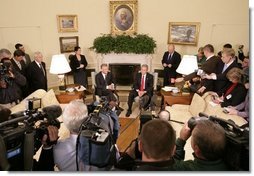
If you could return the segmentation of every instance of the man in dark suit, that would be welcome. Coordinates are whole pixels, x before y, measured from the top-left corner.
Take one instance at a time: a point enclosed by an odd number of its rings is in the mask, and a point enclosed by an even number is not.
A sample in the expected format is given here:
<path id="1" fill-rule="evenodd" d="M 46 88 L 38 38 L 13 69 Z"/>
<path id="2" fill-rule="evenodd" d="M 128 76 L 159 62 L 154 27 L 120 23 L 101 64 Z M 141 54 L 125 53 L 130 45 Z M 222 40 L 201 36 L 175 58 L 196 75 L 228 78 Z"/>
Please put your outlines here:
<path id="1" fill-rule="evenodd" d="M 13 55 L 15 56 L 11 59 L 12 66 L 14 70 L 15 70 L 21 74 L 26 77 L 26 65 L 23 59 L 24 53 L 24 52 L 18 49 L 19 50 L 15 50 Z M 29 95 L 28 89 L 28 85 L 27 84 L 25 85 L 21 87 L 20 87 L 22 91 L 22 97 L 21 97 L 22 99 Z"/>
<path id="2" fill-rule="evenodd" d="M 187 81 L 195 79 L 196 82 L 196 78 L 200 80 L 200 84 L 196 85 L 195 86 L 196 92 L 200 94 L 203 94 L 204 92 L 213 90 L 213 80 L 204 79 L 204 75 L 207 74 L 215 73 L 217 69 L 218 65 L 219 59 L 214 53 L 214 48 L 211 44 L 207 44 L 204 48 L 204 54 L 207 59 L 206 60 L 202 65 L 200 70 L 194 72 L 188 75 L 185 75 L 184 78 L 180 78 L 176 79 L 176 82 Z"/>
<path id="3" fill-rule="evenodd" d="M 41 52 L 35 52 L 34 57 L 34 61 L 30 63 L 27 69 L 27 70 L 26 74 L 29 87 L 29 92 L 31 93 L 38 89 L 43 89 L 47 91 L 47 80 L 46 67 L 44 62 L 43 61 L 43 56 Z"/>
<path id="4" fill-rule="evenodd" d="M 139 96 L 143 102 L 141 106 L 142 108 L 146 109 L 149 103 L 151 98 L 153 95 L 153 75 L 149 74 L 148 71 L 148 65 L 145 64 L 141 66 L 141 72 L 136 75 L 135 81 L 132 89 L 129 94 L 128 101 L 128 109 L 126 115 L 126 117 L 129 117 L 131 115 L 132 111 L 132 105 L 135 97 Z"/>
<path id="5" fill-rule="evenodd" d="M 96 87 L 95 94 L 99 96 L 99 97 L 104 96 L 106 96 L 108 99 L 108 101 L 117 101 L 117 99 L 113 93 L 115 90 L 115 88 L 113 76 L 109 71 L 108 66 L 107 64 L 102 64 L 101 67 L 101 72 L 98 73 L 95 78 L 96 83 Z"/>
<path id="6" fill-rule="evenodd" d="M 12 59 L 11 60 L 12 65 L 14 69 L 20 73 L 25 76 L 25 68 L 26 66 L 24 61 L 23 60 L 23 55 L 24 55 L 23 51 L 19 50 L 15 50 L 14 53 L 14 58 Z"/>
<path id="7" fill-rule="evenodd" d="M 18 43 L 15 45 L 15 48 L 20 50 L 24 52 L 23 60 L 25 64 L 26 68 L 31 62 L 31 60 L 29 54 L 26 53 L 25 50 L 24 46 L 22 44 Z"/>
<path id="8" fill-rule="evenodd" d="M 222 52 L 222 56 L 219 60 L 216 72 L 209 75 L 205 75 L 204 79 L 209 79 L 214 80 L 213 85 L 213 90 L 214 92 L 218 92 L 225 88 L 229 83 L 230 82 L 226 76 L 229 70 L 230 70 L 233 68 L 238 67 L 238 65 L 235 58 L 235 51 L 231 48 L 225 48 Z"/>
<path id="9" fill-rule="evenodd" d="M 174 79 L 176 78 L 177 74 L 176 70 L 179 65 L 181 61 L 181 55 L 177 52 L 175 50 L 175 46 L 172 44 L 171 43 L 168 47 L 168 51 L 164 53 L 162 61 L 162 64 L 164 68 L 164 84 L 162 85 L 167 86 L 171 84 L 174 84 Z"/>

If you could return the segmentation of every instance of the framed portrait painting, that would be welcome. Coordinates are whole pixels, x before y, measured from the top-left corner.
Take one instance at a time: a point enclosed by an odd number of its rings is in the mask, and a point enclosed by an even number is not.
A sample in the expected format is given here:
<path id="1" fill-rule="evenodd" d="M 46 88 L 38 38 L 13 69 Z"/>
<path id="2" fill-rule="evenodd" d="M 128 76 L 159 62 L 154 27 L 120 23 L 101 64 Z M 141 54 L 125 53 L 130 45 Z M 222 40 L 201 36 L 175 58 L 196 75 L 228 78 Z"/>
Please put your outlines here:
<path id="1" fill-rule="evenodd" d="M 172 43 L 175 44 L 190 45 L 194 45 L 196 46 L 198 42 L 198 39 L 200 27 L 200 23 L 196 22 L 186 22 L 188 23 L 182 22 L 171 22 L 169 23 L 168 40 L 168 44 Z"/>
<path id="2" fill-rule="evenodd" d="M 137 32 L 137 1 L 110 1 L 110 7 L 111 27 L 111 34 L 133 34 Z"/>
<path id="3" fill-rule="evenodd" d="M 60 49 L 61 53 L 63 53 L 74 52 L 74 48 L 77 46 L 79 46 L 79 43 L 78 36 L 74 36 L 72 37 L 60 37 L 59 39 L 60 45 Z"/>
<path id="4" fill-rule="evenodd" d="M 77 15 L 57 15 L 58 29 L 59 32 L 77 32 L 78 30 L 78 20 Z"/>

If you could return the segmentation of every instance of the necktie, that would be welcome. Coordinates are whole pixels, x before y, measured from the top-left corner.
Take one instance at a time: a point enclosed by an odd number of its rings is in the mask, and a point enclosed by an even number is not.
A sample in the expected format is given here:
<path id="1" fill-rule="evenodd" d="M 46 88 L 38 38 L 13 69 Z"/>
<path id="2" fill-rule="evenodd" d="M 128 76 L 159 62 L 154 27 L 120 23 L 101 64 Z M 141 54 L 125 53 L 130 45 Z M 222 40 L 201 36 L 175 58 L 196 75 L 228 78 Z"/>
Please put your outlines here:
<path id="1" fill-rule="evenodd" d="M 40 66 L 40 67 L 42 71 L 44 76 L 45 76 L 45 71 L 41 63 Z"/>
<path id="2" fill-rule="evenodd" d="M 171 54 L 169 54 L 168 57 L 168 61 L 172 60 L 171 59 Z"/>
<path id="3" fill-rule="evenodd" d="M 224 64 L 224 66 L 222 72 L 223 74 L 224 72 L 227 68 L 227 64 Z"/>
<path id="4" fill-rule="evenodd" d="M 20 70 L 22 70 L 22 67 L 20 62 L 17 62 L 17 64 Z"/>
<path id="5" fill-rule="evenodd" d="M 144 89 L 144 85 L 145 81 L 144 79 L 144 75 L 142 75 L 141 83 L 140 90 L 141 91 L 145 90 Z"/>

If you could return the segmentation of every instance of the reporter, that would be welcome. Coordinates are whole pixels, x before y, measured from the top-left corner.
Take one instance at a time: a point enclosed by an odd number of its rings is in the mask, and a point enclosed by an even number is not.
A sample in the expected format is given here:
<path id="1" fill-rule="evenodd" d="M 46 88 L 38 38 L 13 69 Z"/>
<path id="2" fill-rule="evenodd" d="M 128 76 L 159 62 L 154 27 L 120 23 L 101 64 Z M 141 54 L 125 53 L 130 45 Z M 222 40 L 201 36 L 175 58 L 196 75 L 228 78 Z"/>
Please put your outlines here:
<path id="1" fill-rule="evenodd" d="M 191 134 L 190 129 L 186 123 L 180 131 L 180 137 L 176 141 L 176 149 L 175 158 L 180 159 L 180 161 L 177 161 L 175 165 L 174 164 L 174 169 L 182 171 L 184 170 L 197 171 L 226 171 L 227 167 L 222 159 L 225 148 L 226 142 L 226 138 L 224 129 L 219 125 L 207 119 L 201 119 L 196 121 L 197 123 Z M 184 161 L 185 155 L 184 147 L 187 141 L 190 136 L 192 136 L 191 141 L 191 146 L 194 152 L 194 160 L 190 160 Z"/>
<path id="2" fill-rule="evenodd" d="M 59 140 L 56 145 L 55 145 L 53 150 L 54 156 L 54 161 L 59 170 L 64 171 L 75 171 L 77 170 L 76 165 L 76 143 L 78 135 L 79 128 L 82 122 L 87 118 L 88 114 L 87 107 L 83 102 L 76 100 L 74 100 L 69 103 L 65 108 L 62 115 L 64 124 L 70 132 L 70 136 L 67 138 L 63 140 Z"/>
<path id="3" fill-rule="evenodd" d="M 116 168 L 126 170 L 146 171 L 151 170 L 151 171 L 160 170 L 172 170 L 171 166 L 175 163 L 172 157 L 174 153 L 176 136 L 175 131 L 171 125 L 167 122 L 163 120 L 156 119 L 148 122 L 143 126 L 140 135 L 138 139 L 138 149 L 142 154 L 142 160 L 136 160 L 135 142 L 133 142 L 127 151 L 123 154 L 116 167 Z"/>

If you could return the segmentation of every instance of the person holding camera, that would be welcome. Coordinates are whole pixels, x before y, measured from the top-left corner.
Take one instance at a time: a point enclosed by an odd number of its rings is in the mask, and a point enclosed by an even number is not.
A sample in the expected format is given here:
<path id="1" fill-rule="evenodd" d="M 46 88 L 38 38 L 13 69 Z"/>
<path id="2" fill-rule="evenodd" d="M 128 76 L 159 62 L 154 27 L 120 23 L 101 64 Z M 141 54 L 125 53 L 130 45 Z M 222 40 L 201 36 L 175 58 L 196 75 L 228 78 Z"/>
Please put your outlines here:
<path id="1" fill-rule="evenodd" d="M 7 108 L 10 108 L 14 106 L 19 103 L 19 102 L 22 98 L 22 92 L 21 87 L 26 85 L 26 79 L 24 76 L 14 69 L 12 65 L 10 60 L 11 58 L 11 54 L 9 50 L 5 49 L 1 49 L 0 52 L 0 64 L 1 62 L 0 69 L 0 105 L 1 105 Z"/>
<path id="2" fill-rule="evenodd" d="M 176 136 L 175 131 L 171 125 L 167 122 L 163 120 L 155 119 L 151 120 L 144 124 L 138 139 L 132 142 L 130 146 L 125 153 L 123 153 L 116 166 L 117 169 L 125 170 L 144 171 L 162 171 L 171 170 L 174 163 L 173 157 L 174 153 Z M 136 158 L 141 151 L 141 159 Z"/>
<path id="3" fill-rule="evenodd" d="M 201 119 L 196 119 L 196 124 L 192 130 L 188 127 L 187 122 L 183 127 L 180 132 L 180 136 L 176 141 L 176 149 L 175 158 L 178 159 L 174 166 L 174 170 L 184 171 L 188 170 L 189 171 L 224 171 L 228 170 L 226 165 L 222 158 L 225 150 L 226 142 L 226 137 L 224 129 L 218 124 L 211 121 L 212 120 L 205 119 L 199 118 Z M 191 146 L 194 152 L 194 160 L 190 160 L 184 161 L 185 155 L 184 147 L 186 143 L 190 136 L 192 136 L 191 141 Z"/>

